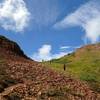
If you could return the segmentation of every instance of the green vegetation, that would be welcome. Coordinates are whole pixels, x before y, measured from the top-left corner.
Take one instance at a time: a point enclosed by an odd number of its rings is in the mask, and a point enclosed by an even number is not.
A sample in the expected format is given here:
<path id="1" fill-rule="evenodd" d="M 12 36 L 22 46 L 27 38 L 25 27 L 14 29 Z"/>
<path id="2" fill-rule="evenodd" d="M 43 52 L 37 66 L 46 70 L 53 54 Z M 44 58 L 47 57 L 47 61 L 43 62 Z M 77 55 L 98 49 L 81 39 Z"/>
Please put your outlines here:
<path id="1" fill-rule="evenodd" d="M 45 65 L 50 65 L 48 66 L 55 70 L 66 73 L 70 75 L 75 77 L 76 78 L 80 79 L 84 81 L 87 81 L 92 88 L 99 92 L 100 92 L 100 44 L 95 44 L 97 45 L 89 45 L 85 47 L 81 48 L 77 50 L 75 50 L 77 51 L 73 53 L 63 57 L 59 59 L 55 59 L 51 60 L 51 65 L 50 62 L 45 62 Z M 66 71 L 63 70 L 63 65 L 66 64 Z"/>

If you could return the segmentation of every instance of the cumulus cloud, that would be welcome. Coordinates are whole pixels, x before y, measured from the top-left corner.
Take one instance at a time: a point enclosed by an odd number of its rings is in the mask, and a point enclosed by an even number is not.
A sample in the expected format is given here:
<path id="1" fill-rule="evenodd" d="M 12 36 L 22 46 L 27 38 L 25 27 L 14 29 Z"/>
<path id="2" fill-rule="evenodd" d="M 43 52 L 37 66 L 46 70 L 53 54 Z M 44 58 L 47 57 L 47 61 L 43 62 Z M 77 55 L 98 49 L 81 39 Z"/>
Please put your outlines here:
<path id="1" fill-rule="evenodd" d="M 52 47 L 51 45 L 46 44 L 44 45 L 40 48 L 39 48 L 37 52 L 32 55 L 31 58 L 37 61 L 40 61 L 45 60 L 45 61 L 57 58 L 59 58 L 69 53 L 70 52 L 61 52 L 54 54 L 51 53 Z"/>
<path id="2" fill-rule="evenodd" d="M 100 36 L 100 1 L 98 0 L 92 0 L 88 2 L 80 7 L 75 11 L 66 16 L 63 20 L 57 23 L 56 23 L 54 27 L 56 28 L 60 27 L 58 28 L 65 28 L 77 26 L 81 26 L 85 31 L 86 35 L 85 33 L 85 37 L 84 35 L 86 41 L 90 41 L 90 42 L 94 43 L 98 41 Z"/>
<path id="3" fill-rule="evenodd" d="M 10 30 L 18 32 L 25 30 L 23 29 L 26 28 L 28 24 L 30 18 L 30 14 L 28 10 L 24 1 L 22 0 L 5 0 L 1 3 L 0 4 L 0 26 L 6 30 Z"/>

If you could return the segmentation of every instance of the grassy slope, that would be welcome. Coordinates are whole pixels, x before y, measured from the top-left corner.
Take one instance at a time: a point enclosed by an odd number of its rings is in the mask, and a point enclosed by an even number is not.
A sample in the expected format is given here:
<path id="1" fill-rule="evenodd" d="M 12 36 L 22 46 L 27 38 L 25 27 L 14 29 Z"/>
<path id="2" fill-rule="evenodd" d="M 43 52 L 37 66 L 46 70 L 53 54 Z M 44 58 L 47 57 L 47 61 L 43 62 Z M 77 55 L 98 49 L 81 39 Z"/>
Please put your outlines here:
<path id="1" fill-rule="evenodd" d="M 74 53 L 70 54 L 59 59 L 55 59 L 51 61 L 53 63 L 49 64 L 51 63 L 49 62 L 44 63 L 47 64 L 52 68 L 61 72 L 68 73 L 73 76 L 80 79 L 88 82 L 93 88 L 94 89 L 96 89 L 96 91 L 100 91 L 100 44 L 96 44 L 98 45 L 90 45 L 83 48 L 79 49 Z M 66 64 L 66 71 L 63 71 L 63 64 Z"/>

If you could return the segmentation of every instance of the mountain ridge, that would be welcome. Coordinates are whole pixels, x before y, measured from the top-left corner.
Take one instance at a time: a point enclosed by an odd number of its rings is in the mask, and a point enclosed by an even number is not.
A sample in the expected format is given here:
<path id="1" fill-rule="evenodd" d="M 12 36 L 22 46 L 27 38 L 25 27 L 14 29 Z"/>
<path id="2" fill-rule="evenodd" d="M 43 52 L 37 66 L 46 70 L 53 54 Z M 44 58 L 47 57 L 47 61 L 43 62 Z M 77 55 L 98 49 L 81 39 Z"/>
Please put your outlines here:
<path id="1" fill-rule="evenodd" d="M 0 48 L 1 48 L 6 51 L 5 52 L 5 53 L 9 53 L 7 54 L 12 53 L 15 55 L 18 55 L 23 57 L 28 58 L 21 49 L 17 43 L 8 39 L 4 36 L 0 35 Z M 10 54 L 10 55 L 11 55 L 12 54 Z"/>

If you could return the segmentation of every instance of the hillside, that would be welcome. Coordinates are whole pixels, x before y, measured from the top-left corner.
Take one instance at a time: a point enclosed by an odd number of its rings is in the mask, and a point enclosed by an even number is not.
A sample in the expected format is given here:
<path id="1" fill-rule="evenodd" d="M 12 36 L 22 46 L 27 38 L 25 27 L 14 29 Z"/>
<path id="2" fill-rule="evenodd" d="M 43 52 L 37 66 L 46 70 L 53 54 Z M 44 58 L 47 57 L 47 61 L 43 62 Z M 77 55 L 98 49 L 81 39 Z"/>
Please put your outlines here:
<path id="1" fill-rule="evenodd" d="M 91 87 L 88 86 L 88 84 L 77 79 L 74 79 L 68 76 L 66 76 L 51 69 L 47 66 L 43 66 L 42 64 L 29 59 L 15 42 L 11 41 L 8 39 L 2 36 L 0 36 L 0 100 L 100 100 L 100 94 L 92 90 Z"/>
<path id="2" fill-rule="evenodd" d="M 59 70 L 65 73 L 69 73 L 71 76 L 75 76 L 74 77 L 82 80 L 88 82 L 91 87 L 95 90 L 99 92 L 100 92 L 100 43 L 96 43 L 98 44 L 93 44 L 82 47 L 78 49 L 74 52 L 63 57 L 59 59 L 55 59 L 50 62 L 52 62 L 51 64 L 48 62 L 45 63 L 50 65 L 49 66 L 53 68 L 54 69 L 59 71 Z M 66 65 L 66 71 L 63 71 L 63 67 L 65 63 Z"/>

